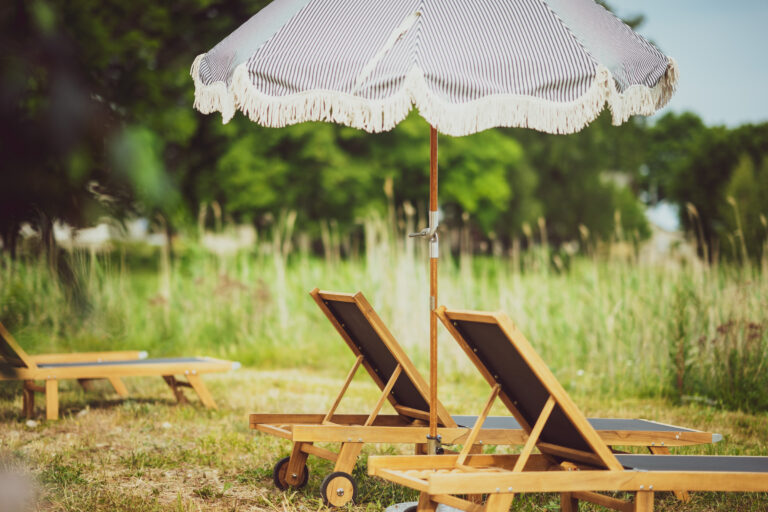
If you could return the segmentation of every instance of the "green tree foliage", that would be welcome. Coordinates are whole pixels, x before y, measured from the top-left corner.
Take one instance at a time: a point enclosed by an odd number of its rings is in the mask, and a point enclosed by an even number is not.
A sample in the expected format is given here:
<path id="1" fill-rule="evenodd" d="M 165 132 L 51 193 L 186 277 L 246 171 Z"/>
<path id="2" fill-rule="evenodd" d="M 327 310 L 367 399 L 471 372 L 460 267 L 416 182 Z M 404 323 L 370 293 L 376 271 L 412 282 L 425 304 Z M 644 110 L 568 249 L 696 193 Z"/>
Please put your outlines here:
<path id="1" fill-rule="evenodd" d="M 606 114 L 581 132 L 569 136 L 547 135 L 527 130 L 507 130 L 509 134 L 522 143 L 529 164 L 538 177 L 538 185 L 534 193 L 541 202 L 548 225 L 550 240 L 560 242 L 577 239 L 580 225 L 584 225 L 598 237 L 605 239 L 611 236 L 617 227 L 613 224 L 616 217 L 622 220 L 621 230 L 626 233 L 638 233 L 642 239 L 648 236 L 648 229 L 642 206 L 632 193 L 635 189 L 639 169 L 645 157 L 644 123 L 636 118 L 622 127 L 610 126 L 610 117 Z"/>
<path id="2" fill-rule="evenodd" d="M 730 258 L 742 258 L 746 249 L 749 258 L 761 258 L 765 232 L 759 215 L 768 216 L 768 181 L 763 170 L 768 153 L 768 123 L 757 125 L 746 125 L 733 129 L 720 126 L 706 127 L 695 114 L 680 114 L 667 114 L 648 130 L 647 173 L 643 184 L 651 195 L 677 203 L 684 214 L 681 218 L 683 225 L 698 238 L 700 229 L 708 255 L 720 255 Z"/>
<path id="3" fill-rule="evenodd" d="M 723 248 L 729 255 L 746 259 L 750 256 L 757 257 L 761 256 L 766 237 L 766 231 L 768 227 L 765 220 L 768 215 L 768 156 L 764 156 L 760 166 L 756 167 L 751 157 L 745 154 L 740 159 L 733 171 L 725 189 L 726 201 L 720 205 L 720 218 L 724 220 L 720 233 L 721 239 L 726 238 L 730 243 Z"/>
<path id="4" fill-rule="evenodd" d="M 12 237 L 21 222 L 61 218 L 79 226 L 106 212 L 137 211 L 152 218 L 158 212 L 177 226 L 192 221 L 201 203 L 216 200 L 234 219 L 259 223 L 283 210 L 296 210 L 301 229 L 313 232 L 320 221 L 336 220 L 342 229 L 350 229 L 362 215 L 387 209 L 386 183 L 393 183 L 391 199 L 397 206 L 408 200 L 422 211 L 427 208 L 428 126 L 414 113 L 392 132 L 374 135 L 338 126 L 312 122 L 281 129 L 263 129 L 240 115 L 224 126 L 218 116 L 204 116 L 191 109 L 193 89 L 188 70 L 195 55 L 205 51 L 266 4 L 266 0 L 186 0 L 169 4 L 137 0 L 128 3 L 117 0 L 14 0 L 0 8 L 3 48 L 0 111 L 8 152 L 0 195 L 0 230 L 5 241 Z M 597 237 L 608 238 L 618 231 L 641 238 L 649 233 L 638 194 L 653 200 L 663 197 L 684 206 L 691 202 L 699 212 L 706 240 L 712 245 L 732 231 L 733 210 L 723 206 L 729 193 L 738 195 L 750 178 L 746 171 L 730 176 L 744 154 L 753 160 L 755 188 L 761 188 L 763 154 L 768 144 L 768 130 L 763 125 L 736 129 L 708 128 L 693 114 L 669 114 L 650 126 L 640 118 L 613 128 L 606 114 L 580 133 L 568 136 L 546 135 L 528 130 L 491 130 L 465 138 L 440 137 L 441 203 L 448 223 L 458 224 L 467 213 L 477 236 L 495 236 L 504 241 L 520 235 L 522 226 L 545 217 L 552 243 L 578 239 L 581 224 Z M 748 248 L 761 246 L 756 228 L 745 234 Z M 753 225 L 757 206 L 743 212 L 745 225 Z M 694 229 L 686 216 L 684 226 Z"/>

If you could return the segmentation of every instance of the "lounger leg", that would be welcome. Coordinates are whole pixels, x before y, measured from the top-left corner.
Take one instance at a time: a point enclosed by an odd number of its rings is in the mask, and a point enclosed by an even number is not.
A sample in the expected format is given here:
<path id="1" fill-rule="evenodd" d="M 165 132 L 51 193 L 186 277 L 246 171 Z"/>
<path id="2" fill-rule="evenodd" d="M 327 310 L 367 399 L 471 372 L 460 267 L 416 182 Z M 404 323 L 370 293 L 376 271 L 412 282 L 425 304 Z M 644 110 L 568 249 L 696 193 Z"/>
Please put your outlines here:
<path id="1" fill-rule="evenodd" d="M 288 484 L 295 487 L 300 485 L 303 479 L 303 475 L 308 454 L 301 450 L 304 444 L 313 444 L 311 443 L 294 442 L 286 471 L 285 479 Z"/>
<path id="2" fill-rule="evenodd" d="M 574 497 L 572 493 L 561 493 L 561 512 L 578 512 L 578 499 Z"/>
<path id="3" fill-rule="evenodd" d="M 346 442 L 342 444 L 335 466 L 334 471 L 338 472 L 339 471 L 345 472 L 351 475 L 359 455 L 363 447 L 363 443 L 354 443 Z"/>
<path id="4" fill-rule="evenodd" d="M 108 380 L 118 395 L 123 398 L 128 397 L 129 393 L 125 385 L 122 380 L 118 377 L 110 377 Z"/>
<path id="5" fill-rule="evenodd" d="M 57 420 L 59 415 L 58 383 L 58 381 L 54 379 L 46 380 L 45 388 L 46 404 L 46 418 L 49 420 Z"/>
<path id="6" fill-rule="evenodd" d="M 467 501 L 478 504 L 483 504 L 483 494 L 474 494 L 472 495 L 467 495 L 466 497 Z M 483 448 L 481 444 L 475 444 L 469 449 L 469 454 L 482 454 L 483 452 L 482 448 Z"/>
<path id="7" fill-rule="evenodd" d="M 23 387 L 23 413 L 27 419 L 32 419 L 34 415 L 35 392 L 35 388 L 34 381 L 25 381 Z"/>
<path id="8" fill-rule="evenodd" d="M 414 447 L 414 454 L 417 455 L 426 455 L 427 453 L 427 444 L 421 443 L 416 443 Z"/>
<path id="9" fill-rule="evenodd" d="M 428 493 L 422 492 L 419 497 L 419 500 L 417 506 L 417 512 L 436 512 L 438 504 L 436 502 L 432 501 L 430 496 Z"/>
<path id="10" fill-rule="evenodd" d="M 489 495 L 484 508 L 484 512 L 508 512 L 514 498 L 514 494 L 493 494 Z"/>
<path id="11" fill-rule="evenodd" d="M 168 376 L 162 376 L 171 389 L 178 403 L 183 404 L 189 403 L 180 388 L 179 384 L 174 376 L 170 375 Z"/>
<path id="12" fill-rule="evenodd" d="M 198 375 L 188 375 L 187 378 L 192 387 L 199 397 L 202 402 L 207 408 L 218 409 L 216 404 L 213 398 L 209 392 L 207 388 L 201 379 Z"/>
<path id="13" fill-rule="evenodd" d="M 663 455 L 670 455 L 670 450 L 665 446 L 648 446 L 649 450 L 652 454 Z M 688 503 L 691 499 L 690 494 L 686 491 L 674 491 L 674 494 L 678 500 L 684 503 Z"/>
<path id="14" fill-rule="evenodd" d="M 635 512 L 653 512 L 654 506 L 654 491 L 640 491 L 636 493 L 635 502 Z"/>
<path id="15" fill-rule="evenodd" d="M 78 382 L 83 389 L 83 390 L 88 391 L 92 391 L 92 381 L 95 379 L 78 379 Z"/>

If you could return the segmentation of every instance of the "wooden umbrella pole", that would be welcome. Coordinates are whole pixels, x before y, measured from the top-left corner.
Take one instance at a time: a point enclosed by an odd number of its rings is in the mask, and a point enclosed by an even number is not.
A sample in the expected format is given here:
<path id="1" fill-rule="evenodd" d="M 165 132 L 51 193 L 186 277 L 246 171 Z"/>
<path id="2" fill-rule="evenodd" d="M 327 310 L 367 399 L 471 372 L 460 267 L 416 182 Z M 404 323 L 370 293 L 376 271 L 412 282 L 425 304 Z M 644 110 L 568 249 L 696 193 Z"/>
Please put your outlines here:
<path id="1" fill-rule="evenodd" d="M 439 444 L 437 437 L 437 319 L 435 312 L 437 305 L 438 252 L 438 240 L 436 231 L 438 223 L 438 140 L 436 127 L 430 126 L 430 194 L 429 225 L 432 235 L 429 241 L 430 263 L 430 419 L 429 424 L 430 440 L 428 444 L 430 454 L 435 454 Z"/>

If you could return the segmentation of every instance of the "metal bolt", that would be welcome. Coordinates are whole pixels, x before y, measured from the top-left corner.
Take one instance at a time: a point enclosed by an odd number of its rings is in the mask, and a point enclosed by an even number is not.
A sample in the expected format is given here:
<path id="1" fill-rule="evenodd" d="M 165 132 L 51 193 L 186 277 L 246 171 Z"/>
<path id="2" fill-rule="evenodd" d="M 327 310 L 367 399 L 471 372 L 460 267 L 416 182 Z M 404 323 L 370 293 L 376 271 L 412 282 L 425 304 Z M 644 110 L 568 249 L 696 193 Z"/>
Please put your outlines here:
<path id="1" fill-rule="evenodd" d="M 477 353 L 476 352 L 478 351 L 477 348 L 473 348 L 473 352 Z"/>
<path id="2" fill-rule="evenodd" d="M 649 488 L 651 491 L 653 489 L 653 485 L 650 485 Z"/>
<path id="3" fill-rule="evenodd" d="M 640 489 L 644 489 L 644 485 L 640 485 L 639 487 Z"/>
<path id="4" fill-rule="evenodd" d="M 496 489 L 496 492 L 500 492 L 500 488 L 498 486 Z"/>
<path id="5" fill-rule="evenodd" d="M 185 370 L 185 375 L 189 375 L 190 371 L 189 373 L 189 370 Z"/>
<path id="6" fill-rule="evenodd" d="M 663 442 L 661 442 L 661 446 L 665 446 L 665 443 Z"/>
<path id="7" fill-rule="evenodd" d="M 297 479 L 298 477 L 299 476 L 295 473 L 292 473 L 291 476 L 293 479 Z"/>
<path id="8" fill-rule="evenodd" d="M 348 440 L 348 442 L 351 442 L 351 439 L 353 438 L 349 437 Z"/>
<path id="9" fill-rule="evenodd" d="M 364 439 L 360 438 L 359 437 L 358 442 L 363 442 L 363 440 Z"/>
<path id="10" fill-rule="evenodd" d="M 478 444 L 483 444 L 483 442 L 484 441 L 480 440 L 479 439 Z"/>
<path id="11" fill-rule="evenodd" d="M 513 487 L 509 486 L 511 487 L 508 487 L 508 491 L 511 492 L 513 491 Z"/>
<path id="12" fill-rule="evenodd" d="M 651 446 L 655 446 L 655 442 L 653 442 L 652 441 Z"/>
<path id="13" fill-rule="evenodd" d="M 344 489 L 340 487 L 336 491 L 337 496 L 341 497 L 344 496 Z"/>
<path id="14" fill-rule="evenodd" d="M 680 434 L 678 434 L 680 433 L 676 434 L 675 438 L 678 439 L 680 438 Z"/>

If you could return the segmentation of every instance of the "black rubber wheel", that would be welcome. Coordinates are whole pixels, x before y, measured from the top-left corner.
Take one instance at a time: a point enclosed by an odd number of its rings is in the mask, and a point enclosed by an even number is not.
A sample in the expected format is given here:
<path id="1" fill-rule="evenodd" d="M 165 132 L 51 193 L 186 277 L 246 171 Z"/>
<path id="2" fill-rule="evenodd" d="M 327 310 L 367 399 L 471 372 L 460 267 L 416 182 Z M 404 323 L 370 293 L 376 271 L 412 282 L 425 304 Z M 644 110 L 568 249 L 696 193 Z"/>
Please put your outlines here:
<path id="1" fill-rule="evenodd" d="M 354 503 L 357 498 L 358 490 L 355 479 L 349 474 L 345 472 L 334 472 L 325 477 L 321 485 L 320 490 L 323 501 L 326 506 L 333 507 L 341 507 L 349 503 Z"/>
<path id="2" fill-rule="evenodd" d="M 309 476 L 309 470 L 305 463 L 302 479 L 300 483 L 294 486 L 286 481 L 286 473 L 290 457 L 286 457 L 281 459 L 275 464 L 273 472 L 273 481 L 276 487 L 281 490 L 285 490 L 291 487 L 298 489 L 302 488 L 307 484 Z"/>
<path id="3" fill-rule="evenodd" d="M 418 507 L 417 505 L 413 505 L 404 509 L 403 512 L 417 512 Z"/>

